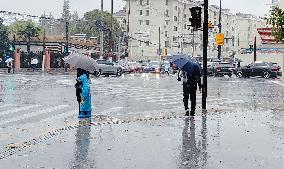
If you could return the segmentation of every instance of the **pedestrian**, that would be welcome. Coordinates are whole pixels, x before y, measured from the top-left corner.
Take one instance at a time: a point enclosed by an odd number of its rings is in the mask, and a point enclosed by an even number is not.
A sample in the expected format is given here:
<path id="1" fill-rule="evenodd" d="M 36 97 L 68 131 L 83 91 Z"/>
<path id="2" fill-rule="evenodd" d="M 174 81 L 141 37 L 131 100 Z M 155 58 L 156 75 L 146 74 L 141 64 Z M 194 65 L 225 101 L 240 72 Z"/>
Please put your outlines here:
<path id="1" fill-rule="evenodd" d="M 202 87 L 201 83 L 200 74 L 199 68 L 197 69 L 193 69 L 195 70 L 191 73 L 179 70 L 178 75 L 178 81 L 181 81 L 181 77 L 183 82 L 182 84 L 183 86 L 183 99 L 185 111 L 185 116 L 189 116 L 189 108 L 188 103 L 190 98 L 191 104 L 191 108 L 190 115 L 193 116 L 195 115 L 196 103 L 196 98 L 197 84 L 199 87 L 199 91 L 201 92 Z"/>
<path id="2" fill-rule="evenodd" d="M 88 75 L 86 70 L 81 69 L 77 69 L 77 76 L 78 78 L 76 79 L 77 83 L 75 85 L 76 91 L 76 95 L 79 106 L 79 118 L 90 118 L 92 113 L 91 100 L 90 87 Z"/>
<path id="3" fill-rule="evenodd" d="M 7 62 L 8 72 L 9 74 L 12 73 L 12 62 L 8 61 L 10 62 Z"/>

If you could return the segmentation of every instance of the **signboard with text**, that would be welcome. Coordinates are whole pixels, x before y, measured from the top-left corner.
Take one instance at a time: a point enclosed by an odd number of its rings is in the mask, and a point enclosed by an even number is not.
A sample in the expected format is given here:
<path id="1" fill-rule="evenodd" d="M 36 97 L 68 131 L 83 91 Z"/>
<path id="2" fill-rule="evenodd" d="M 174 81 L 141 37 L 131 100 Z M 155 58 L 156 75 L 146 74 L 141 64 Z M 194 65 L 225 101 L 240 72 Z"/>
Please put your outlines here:
<path id="1" fill-rule="evenodd" d="M 224 44 L 224 34 L 220 33 L 217 33 L 216 36 L 216 45 L 219 46 L 223 46 Z"/>

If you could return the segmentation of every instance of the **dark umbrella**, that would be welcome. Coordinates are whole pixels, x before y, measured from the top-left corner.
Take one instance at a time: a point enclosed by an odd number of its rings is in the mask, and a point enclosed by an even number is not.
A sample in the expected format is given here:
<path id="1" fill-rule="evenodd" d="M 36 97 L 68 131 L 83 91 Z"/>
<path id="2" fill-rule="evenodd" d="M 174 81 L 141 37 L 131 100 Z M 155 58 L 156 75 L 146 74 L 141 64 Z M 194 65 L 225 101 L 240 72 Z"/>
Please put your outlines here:
<path id="1" fill-rule="evenodd" d="M 90 72 L 94 72 L 96 70 L 95 66 L 96 68 L 96 61 L 88 56 L 80 54 L 71 54 L 67 56 L 68 57 L 63 58 L 64 62 L 69 64 L 75 66 L 75 68 L 80 68 Z"/>
<path id="2" fill-rule="evenodd" d="M 176 60 L 175 59 L 174 64 L 183 71 L 188 72 L 186 73 L 192 74 L 194 73 L 198 75 L 198 76 L 202 76 L 200 74 L 200 67 L 197 61 L 191 58 L 181 58 Z"/>

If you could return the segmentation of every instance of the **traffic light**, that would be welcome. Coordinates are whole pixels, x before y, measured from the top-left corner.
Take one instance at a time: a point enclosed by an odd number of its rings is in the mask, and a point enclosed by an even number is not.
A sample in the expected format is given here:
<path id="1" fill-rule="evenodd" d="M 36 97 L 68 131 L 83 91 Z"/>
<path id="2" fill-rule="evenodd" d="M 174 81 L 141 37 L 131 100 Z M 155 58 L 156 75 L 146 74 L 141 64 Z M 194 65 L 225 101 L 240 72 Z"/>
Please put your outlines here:
<path id="1" fill-rule="evenodd" d="M 201 26 L 202 24 L 202 8 L 200 7 L 192 7 L 191 9 L 190 7 L 191 17 L 192 18 L 189 18 L 190 23 L 191 21 L 191 26 L 195 29 L 197 29 L 203 26 Z"/>
<path id="2" fill-rule="evenodd" d="M 208 23 L 208 27 L 209 29 L 213 29 L 214 27 L 213 23 L 210 21 Z"/>

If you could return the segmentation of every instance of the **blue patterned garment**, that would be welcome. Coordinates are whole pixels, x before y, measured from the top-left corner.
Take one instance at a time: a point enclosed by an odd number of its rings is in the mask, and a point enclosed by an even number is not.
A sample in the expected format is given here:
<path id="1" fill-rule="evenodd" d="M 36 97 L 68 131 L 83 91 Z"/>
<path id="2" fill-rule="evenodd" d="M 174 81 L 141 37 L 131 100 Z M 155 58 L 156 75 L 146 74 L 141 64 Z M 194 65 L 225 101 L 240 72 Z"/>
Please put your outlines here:
<path id="1" fill-rule="evenodd" d="M 79 118 L 87 118 L 91 117 L 92 111 L 91 98 L 90 87 L 89 80 L 85 74 L 84 74 L 80 76 L 80 79 L 82 82 L 83 83 L 81 96 L 82 100 L 80 104 L 80 113 Z"/>

